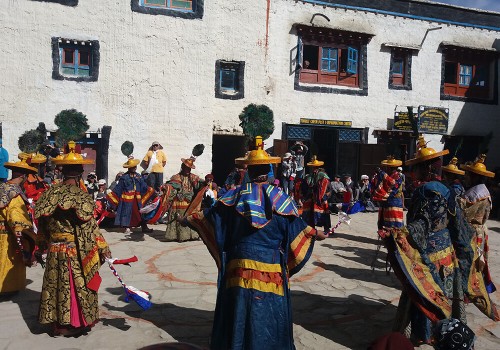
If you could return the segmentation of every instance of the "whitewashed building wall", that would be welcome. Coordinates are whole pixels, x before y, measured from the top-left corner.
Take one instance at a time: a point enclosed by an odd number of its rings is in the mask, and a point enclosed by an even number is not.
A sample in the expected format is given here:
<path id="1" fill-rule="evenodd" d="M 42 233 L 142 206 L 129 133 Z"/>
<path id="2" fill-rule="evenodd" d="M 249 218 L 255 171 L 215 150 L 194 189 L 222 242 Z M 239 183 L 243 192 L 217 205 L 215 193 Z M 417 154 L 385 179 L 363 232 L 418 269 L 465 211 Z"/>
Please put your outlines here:
<path id="1" fill-rule="evenodd" d="M 196 173 L 202 175 L 211 171 L 211 148 L 213 132 L 241 133 L 238 115 L 248 103 L 266 104 L 275 112 L 275 131 L 269 140 L 281 138 L 281 123 L 298 123 L 301 117 L 324 119 L 352 120 L 354 127 L 384 129 L 396 106 L 423 105 L 450 108 L 449 132 L 479 135 L 498 129 L 499 104 L 472 104 L 463 116 L 464 102 L 440 100 L 441 64 L 440 42 L 447 41 L 491 48 L 500 37 L 500 32 L 344 9 L 284 0 L 254 1 L 205 0 L 203 19 L 184 19 L 167 16 L 143 14 L 131 11 L 130 1 L 80 0 L 75 8 L 55 3 L 20 0 L 11 0 L 0 3 L 0 70 L 4 73 L 0 82 L 0 119 L 3 129 L 3 142 L 13 159 L 18 151 L 17 140 L 21 133 L 44 121 L 49 129 L 55 129 L 54 116 L 63 109 L 74 108 L 86 114 L 93 132 L 105 125 L 111 125 L 109 176 L 120 170 L 125 158 L 119 150 L 123 141 L 130 140 L 135 144 L 134 156 L 142 158 L 153 140 L 161 141 L 168 158 L 165 175 L 169 176 L 179 170 L 181 157 L 188 157 L 195 143 L 206 144 L 205 154 L 198 159 Z M 373 37 L 368 45 L 368 96 L 294 91 L 294 75 L 290 73 L 290 51 L 297 46 L 297 36 L 290 34 L 293 23 L 309 23 L 314 12 L 326 15 L 331 21 L 315 17 L 314 25 L 372 33 Z M 52 79 L 51 37 L 100 41 L 99 76 L 97 82 L 78 82 Z M 412 76 L 413 90 L 388 90 L 390 52 L 381 50 L 382 43 L 420 44 L 427 29 L 439 26 L 443 29 L 429 32 L 418 55 L 413 56 Z M 216 99 L 214 95 L 215 63 L 219 59 L 245 61 L 244 98 L 239 100 Z M 496 132 L 490 146 L 489 166 L 500 166 L 500 143 L 500 133 Z M 438 136 L 432 136 L 430 146 L 441 149 Z M 457 131 L 455 124 L 459 116 L 465 120 Z"/>

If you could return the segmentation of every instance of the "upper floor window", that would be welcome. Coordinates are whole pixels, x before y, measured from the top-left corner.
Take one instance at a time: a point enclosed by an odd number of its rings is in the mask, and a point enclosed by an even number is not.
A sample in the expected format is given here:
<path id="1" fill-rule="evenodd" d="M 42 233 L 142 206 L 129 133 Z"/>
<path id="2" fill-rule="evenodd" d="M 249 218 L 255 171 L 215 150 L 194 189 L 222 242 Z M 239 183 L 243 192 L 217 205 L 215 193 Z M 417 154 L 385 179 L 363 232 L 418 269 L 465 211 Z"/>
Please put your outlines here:
<path id="1" fill-rule="evenodd" d="M 495 63 L 496 57 L 494 53 L 486 51 L 453 46 L 443 45 L 443 60 L 442 85 L 442 98 L 449 99 L 466 99 L 493 100 L 496 82 Z"/>
<path id="2" fill-rule="evenodd" d="M 298 38 L 297 55 L 295 74 L 295 90 L 312 91 L 367 95 L 366 59 L 366 46 L 372 35 L 364 33 L 357 33 L 336 29 L 313 27 L 298 24 L 294 26 L 297 31 Z"/>
<path id="3" fill-rule="evenodd" d="M 131 5 L 132 11 L 155 15 L 164 15 L 184 18 L 189 19 L 202 18 L 203 14 L 204 0 L 131 0 Z"/>
<path id="4" fill-rule="evenodd" d="M 99 45 L 98 41 L 86 41 L 58 38 L 52 38 L 53 64 L 53 79 L 64 80 L 87 81 L 96 81 L 98 77 L 99 59 Z"/>
<path id="5" fill-rule="evenodd" d="M 73 7 L 78 5 L 78 0 L 33 0 L 31 1 L 47 2 L 58 3 L 62 5 L 70 6 L 74 6 Z"/>
<path id="6" fill-rule="evenodd" d="M 216 71 L 215 94 L 216 98 L 229 99 L 240 99 L 244 97 L 244 67 L 245 63 L 241 61 L 230 61 L 218 60 L 216 63 Z"/>
<path id="7" fill-rule="evenodd" d="M 151 7 L 155 7 L 181 10 L 192 11 L 193 5 L 193 0 L 140 0 L 142 5 L 144 6 Z"/>
<path id="8" fill-rule="evenodd" d="M 409 49 L 397 47 L 391 47 L 391 55 L 389 77 L 389 89 L 402 89 L 411 90 L 411 57 L 412 51 Z"/>
<path id="9" fill-rule="evenodd" d="M 328 43 L 308 42 L 303 39 L 302 68 L 300 74 L 300 83 L 322 84 L 339 85 L 359 87 L 359 77 L 358 73 L 359 67 L 359 46 L 349 46 L 333 43 Z"/>

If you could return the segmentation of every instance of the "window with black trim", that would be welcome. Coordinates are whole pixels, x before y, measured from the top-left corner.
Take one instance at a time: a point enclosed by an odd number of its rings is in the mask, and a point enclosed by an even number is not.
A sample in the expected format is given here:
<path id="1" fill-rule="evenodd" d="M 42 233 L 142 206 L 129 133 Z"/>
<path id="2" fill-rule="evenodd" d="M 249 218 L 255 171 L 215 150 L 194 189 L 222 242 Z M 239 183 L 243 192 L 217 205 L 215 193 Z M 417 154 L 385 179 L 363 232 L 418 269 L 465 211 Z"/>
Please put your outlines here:
<path id="1" fill-rule="evenodd" d="M 372 34 L 359 33 L 336 29 L 313 27 L 300 24 L 295 24 L 294 28 L 297 32 L 298 37 L 297 56 L 297 67 L 295 71 L 295 89 L 300 91 L 323 92 L 367 95 L 368 91 L 366 58 L 367 50 L 367 44 L 371 38 Z"/>
<path id="2" fill-rule="evenodd" d="M 327 42 L 321 43 L 304 39 L 302 43 L 303 52 L 302 57 L 302 68 L 300 74 L 300 83 L 339 85 L 359 87 L 359 46 L 355 45 L 350 46 L 332 42 L 328 43 Z"/>
<path id="3" fill-rule="evenodd" d="M 447 99 L 468 99 L 493 100 L 496 88 L 497 80 L 496 56 L 493 52 L 452 46 L 443 46 L 442 89 L 442 98 Z"/>
<path id="4" fill-rule="evenodd" d="M 395 48 L 397 47 L 391 49 L 391 56 L 389 76 L 389 89 L 402 89 L 411 90 L 411 50 L 403 48 Z"/>
<path id="5" fill-rule="evenodd" d="M 155 15 L 164 15 L 184 18 L 188 19 L 203 18 L 203 12 L 204 0 L 131 0 L 131 5 L 132 11 Z"/>
<path id="6" fill-rule="evenodd" d="M 52 75 L 53 79 L 60 80 L 87 81 L 97 81 L 98 77 L 99 61 L 99 43 L 95 40 L 84 41 L 64 38 L 52 38 L 53 73 Z"/>
<path id="7" fill-rule="evenodd" d="M 30 1 L 41 2 L 47 2 L 58 3 L 62 5 L 70 6 L 74 6 L 73 7 L 78 5 L 78 0 L 32 0 Z"/>
<path id="8" fill-rule="evenodd" d="M 244 61 L 233 61 L 217 60 L 216 63 L 215 92 L 215 97 L 226 99 L 240 99 L 244 97 Z"/>

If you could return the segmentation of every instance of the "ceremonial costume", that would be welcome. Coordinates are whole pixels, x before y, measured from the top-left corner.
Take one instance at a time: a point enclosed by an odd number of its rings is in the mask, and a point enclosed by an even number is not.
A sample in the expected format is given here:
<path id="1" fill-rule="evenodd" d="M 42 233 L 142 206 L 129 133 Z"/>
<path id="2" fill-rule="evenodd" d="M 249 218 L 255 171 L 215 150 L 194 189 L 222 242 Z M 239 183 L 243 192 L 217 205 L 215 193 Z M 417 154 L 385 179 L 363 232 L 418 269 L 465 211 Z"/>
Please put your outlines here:
<path id="1" fill-rule="evenodd" d="M 414 191 L 408 210 L 407 225 L 401 228 L 392 228 L 385 242 L 388 249 L 388 258 L 398 278 L 402 282 L 403 292 L 400 298 L 394 328 L 412 338 L 417 343 L 432 343 L 432 327 L 440 320 L 454 318 L 465 322 L 464 295 L 474 302 L 482 312 L 494 320 L 498 319 L 497 311 L 486 292 L 484 285 L 471 266 L 473 249 L 470 242 L 471 234 L 460 217 L 460 210 L 457 206 L 456 197 L 450 189 L 440 182 L 433 181 L 420 184 Z M 422 136 L 419 140 L 419 149 L 415 158 L 407 161 L 408 165 L 417 164 L 421 180 L 426 177 L 425 171 L 429 171 L 428 161 L 448 153 L 447 149 L 439 152 L 427 147 Z"/>
<path id="2" fill-rule="evenodd" d="M 148 186 L 140 174 L 135 171 L 140 161 L 129 154 L 129 159 L 122 165 L 129 170 L 120 177 L 117 184 L 112 191 L 107 194 L 107 199 L 113 206 L 117 206 L 115 221 L 115 225 L 128 228 L 142 226 L 143 232 L 150 232 L 153 230 L 146 227 L 146 222 L 141 215 L 140 210 L 152 196 L 155 192 L 153 188 Z"/>
<path id="3" fill-rule="evenodd" d="M 199 191 L 202 186 L 202 181 L 199 176 L 191 173 L 191 170 L 196 168 L 194 164 L 196 157 L 201 154 L 193 149 L 193 153 L 198 154 L 186 159 L 181 159 L 182 164 L 180 172 L 172 176 L 166 185 L 171 187 L 169 192 L 172 199 L 169 205 L 169 220 L 167 224 L 165 236 L 165 241 L 173 241 L 182 242 L 192 240 L 199 240 L 198 234 L 190 228 L 180 225 L 175 218 L 184 216 L 186 211 L 195 197 L 195 194 Z M 201 205 L 202 196 L 195 206 L 199 209 Z"/>
<path id="4" fill-rule="evenodd" d="M 19 291 L 24 289 L 26 284 L 26 261 L 30 261 L 32 252 L 35 246 L 35 237 L 32 231 L 32 223 L 27 210 L 28 200 L 17 183 L 0 183 L 0 294 Z M 8 169 L 11 169 L 13 173 L 13 179 L 19 175 L 30 173 L 36 173 L 36 168 L 30 167 L 24 159 L 19 162 L 13 163 L 6 162 L 2 164 Z"/>
<path id="5" fill-rule="evenodd" d="M 331 226 L 330 213 L 328 204 L 328 200 L 330 193 L 328 192 L 329 188 L 330 180 L 328 176 L 321 167 L 325 163 L 316 159 L 315 155 L 311 162 L 307 163 L 307 165 L 313 172 L 306 175 L 302 184 L 302 198 L 303 208 L 302 217 L 310 226 L 314 227 L 318 226 L 323 227 L 325 231 L 329 230 Z"/>
<path id="6" fill-rule="evenodd" d="M 81 164 L 93 164 L 92 160 L 84 159 L 74 151 L 74 142 L 69 142 L 69 153 L 59 160 L 52 160 L 57 165 L 62 165 L 65 178 L 75 178 L 73 183 L 64 182 L 53 186 L 43 193 L 39 200 L 35 209 L 35 216 L 39 221 L 38 244 L 42 250 L 47 249 L 47 256 L 40 303 L 39 322 L 43 324 L 53 324 L 56 334 L 68 332 L 82 332 L 88 330 L 99 318 L 98 310 L 99 306 L 97 292 L 101 280 L 98 271 L 105 256 L 110 256 L 108 245 L 101 234 L 93 216 L 95 205 L 90 195 L 79 188 L 77 178 L 83 171 Z"/>
<path id="7" fill-rule="evenodd" d="M 379 170 L 374 180 L 373 193 L 373 200 L 379 202 L 379 207 L 378 228 L 387 227 L 394 227 L 398 228 L 403 226 L 403 202 L 404 198 L 402 190 L 403 179 L 397 169 L 402 163 L 401 161 L 390 156 L 385 160 L 380 163 L 392 171 L 389 174 L 382 170 Z"/>
<path id="8" fill-rule="evenodd" d="M 297 209 L 292 199 L 281 190 L 267 183 L 267 166 L 260 168 L 262 181 L 254 179 L 249 183 L 230 191 L 211 208 L 189 215 L 186 220 L 191 227 L 197 230 L 215 261 L 219 270 L 217 300 L 210 349 L 294 349 L 289 278 L 300 270 L 311 256 L 316 231 L 310 227 L 299 217 Z M 266 165 L 272 162 L 279 163 L 280 157 L 269 157 L 262 147 L 250 152 L 247 157 L 236 159 L 249 165 L 249 173 L 253 165 Z"/>
<path id="9" fill-rule="evenodd" d="M 493 283 L 489 272 L 488 261 L 489 244 L 488 243 L 488 235 L 486 223 L 489 217 L 492 207 L 492 201 L 490 193 L 487 187 L 482 183 L 478 183 L 469 188 L 464 194 L 465 202 L 465 215 L 466 219 L 471 225 L 475 232 L 475 237 L 477 245 L 478 255 L 476 258 L 479 268 L 483 275 L 489 293 L 493 293 L 496 289 Z M 492 172 L 487 170 L 484 164 L 486 156 L 483 154 L 477 158 L 474 164 L 461 166 L 466 172 L 476 174 L 482 177 L 489 177 L 493 178 L 496 175 Z"/>

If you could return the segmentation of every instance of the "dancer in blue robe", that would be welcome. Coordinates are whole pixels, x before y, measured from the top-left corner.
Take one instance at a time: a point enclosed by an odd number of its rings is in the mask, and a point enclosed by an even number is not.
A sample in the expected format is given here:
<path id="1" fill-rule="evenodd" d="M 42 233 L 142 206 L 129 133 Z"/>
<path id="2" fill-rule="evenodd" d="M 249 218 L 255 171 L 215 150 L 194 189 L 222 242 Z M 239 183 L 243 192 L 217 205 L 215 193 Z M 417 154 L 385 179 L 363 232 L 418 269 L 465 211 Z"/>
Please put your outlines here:
<path id="1" fill-rule="evenodd" d="M 247 164 L 251 182 L 228 192 L 212 207 L 202 212 L 188 214 L 187 218 L 179 219 L 182 223 L 187 224 L 199 233 L 216 263 L 219 271 L 217 300 L 210 349 L 294 349 L 289 279 L 303 267 L 311 255 L 315 239 L 324 239 L 327 235 L 310 227 L 300 218 L 293 200 L 280 189 L 267 183 L 268 164 L 280 162 L 280 157 L 270 157 L 260 146 L 257 138 L 258 149 L 250 152 L 247 157 L 235 159 L 237 163 Z"/>

